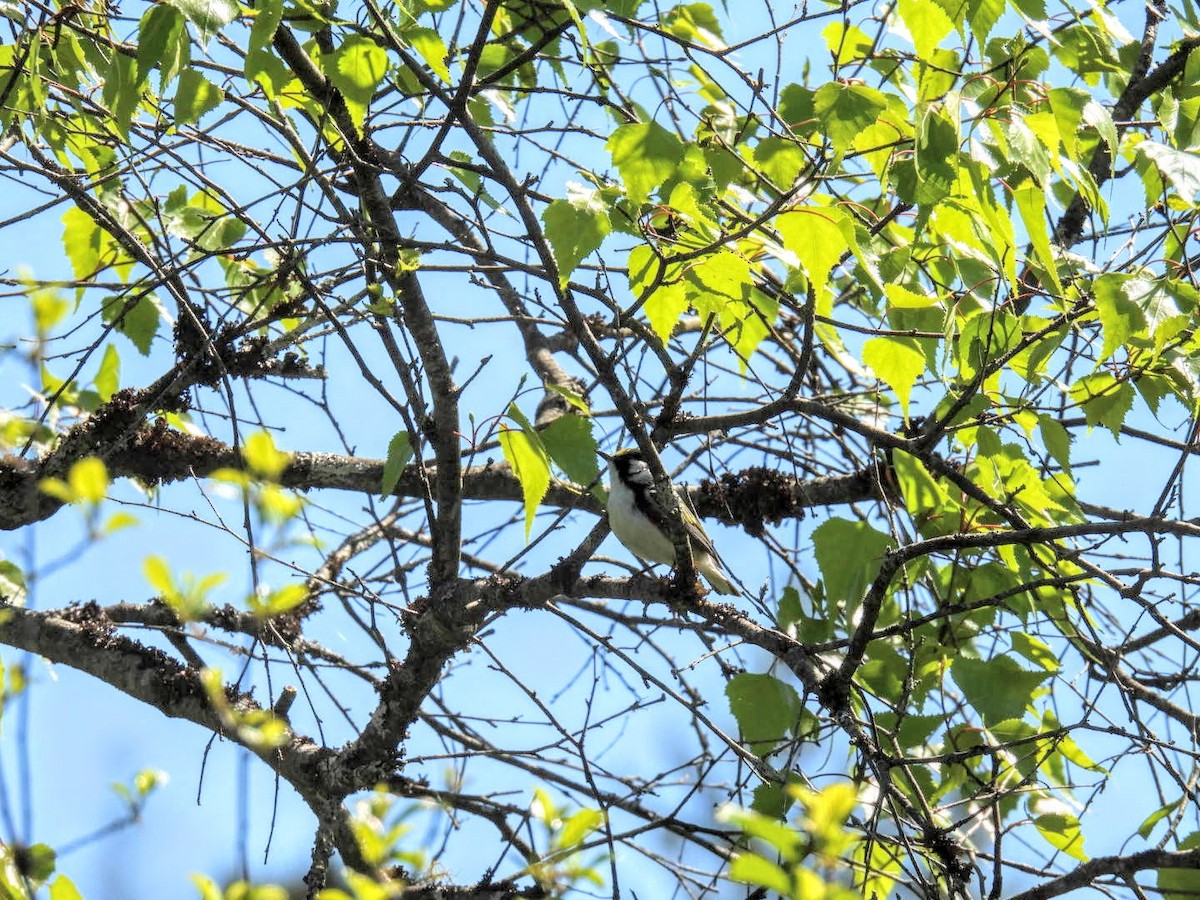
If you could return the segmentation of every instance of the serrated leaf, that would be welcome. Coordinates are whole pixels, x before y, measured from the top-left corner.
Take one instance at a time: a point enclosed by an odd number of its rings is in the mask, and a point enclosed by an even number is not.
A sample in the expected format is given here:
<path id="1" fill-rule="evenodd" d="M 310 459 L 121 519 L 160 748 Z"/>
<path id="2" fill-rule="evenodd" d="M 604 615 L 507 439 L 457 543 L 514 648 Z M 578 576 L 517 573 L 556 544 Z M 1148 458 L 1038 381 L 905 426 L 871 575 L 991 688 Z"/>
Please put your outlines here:
<path id="1" fill-rule="evenodd" d="M 112 323 L 117 330 L 131 341 L 143 356 L 148 355 L 162 316 L 162 312 L 156 297 L 152 295 L 144 295 L 131 303 L 125 298 L 111 296 L 102 300 L 102 318 L 107 323 Z"/>
<path id="2" fill-rule="evenodd" d="M 1146 321 L 1141 311 L 1130 297 L 1127 287 L 1131 276 L 1113 273 L 1098 276 L 1093 283 L 1094 302 L 1103 328 L 1104 340 L 1102 352 L 1096 363 L 1097 368 L 1106 361 L 1134 335 L 1146 330 Z"/>
<path id="3" fill-rule="evenodd" d="M 1106 371 L 1083 377 L 1070 388 L 1070 398 L 1082 408 L 1089 428 L 1102 425 L 1110 430 L 1115 438 L 1119 438 L 1120 430 L 1126 416 L 1133 406 L 1134 390 L 1127 382 L 1118 382 Z"/>
<path id="4" fill-rule="evenodd" d="M 916 339 L 903 337 L 886 336 L 869 339 L 864 345 L 862 351 L 863 362 L 868 365 L 877 376 L 892 388 L 900 404 L 904 420 L 908 420 L 909 402 L 912 389 L 920 375 L 925 371 L 926 357 Z"/>
<path id="5" fill-rule="evenodd" d="M 105 245 L 105 235 L 92 217 L 79 207 L 72 206 L 63 214 L 62 219 L 64 227 L 63 240 L 64 249 L 71 263 L 75 279 L 82 281 L 92 278 L 98 270 L 101 257 L 101 250 Z"/>
<path id="6" fill-rule="evenodd" d="M 614 130 L 605 145 L 619 171 L 629 199 L 634 205 L 639 205 L 647 199 L 652 191 L 659 187 L 673 174 L 684 155 L 684 146 L 678 137 L 654 122 L 623 125 Z"/>
<path id="7" fill-rule="evenodd" d="M 953 22 L 937 4 L 928 0 L 898 0 L 897 8 L 900 16 L 912 37 L 918 58 L 924 61 L 930 61 L 939 42 L 953 29 Z"/>
<path id="8" fill-rule="evenodd" d="M 598 490 L 599 469 L 596 461 L 598 446 L 593 434 L 591 419 L 576 415 L 562 415 L 540 430 L 539 434 L 550 457 L 562 472 L 575 483 L 583 486 L 594 485 Z"/>
<path id="9" fill-rule="evenodd" d="M 170 65 L 170 61 L 177 57 L 176 43 L 184 33 L 184 19 L 176 7 L 164 3 L 152 6 L 142 17 L 139 23 L 135 81 L 139 86 L 145 83 L 152 68 L 158 65 Z"/>
<path id="10" fill-rule="evenodd" d="M 546 235 L 558 265 L 560 286 L 565 286 L 579 263 L 599 247 L 612 228 L 607 207 L 601 198 L 599 191 L 575 186 L 574 190 L 570 190 L 568 199 L 556 200 L 547 206 L 542 217 Z"/>
<path id="11" fill-rule="evenodd" d="M 834 608 L 854 608 L 860 602 L 867 587 L 875 578 L 888 550 L 896 544 L 892 537 L 871 527 L 868 523 L 843 519 L 834 517 L 824 522 L 813 533 L 814 554 L 823 579 L 827 601 Z"/>
<path id="12" fill-rule="evenodd" d="M 950 496 L 929 473 L 919 459 L 896 449 L 892 455 L 893 468 L 904 499 L 904 505 L 923 537 L 942 536 L 955 533 L 960 529 L 961 517 L 958 505 L 951 501 Z"/>
<path id="13" fill-rule="evenodd" d="M 522 415 L 517 422 L 525 421 L 519 431 L 502 424 L 499 435 L 499 441 L 503 454 L 521 485 L 525 510 L 525 537 L 528 542 L 538 506 L 548 490 L 550 482 L 550 459 L 545 447 L 537 433 L 532 427 L 523 427 L 529 423 Z M 511 416 L 515 406 L 510 408 Z"/>
<path id="14" fill-rule="evenodd" d="M 365 116 L 366 108 L 386 75 L 388 67 L 388 58 L 385 50 L 368 37 L 361 35 L 350 35 L 337 50 L 323 58 L 323 66 L 327 76 L 342 95 L 355 124 L 361 126 Z"/>
<path id="15" fill-rule="evenodd" d="M 790 685 L 769 674 L 740 673 L 728 681 L 725 690 L 729 705 L 743 738 L 754 752 L 761 755 L 768 752 L 794 728 L 803 706 L 797 691 Z"/>
<path id="16" fill-rule="evenodd" d="M 204 44 L 223 27 L 238 16 L 238 4 L 232 0 L 167 0 L 174 6 L 191 22 L 196 26 L 200 43 Z"/>
<path id="17" fill-rule="evenodd" d="M 1060 666 L 1058 657 L 1050 647 L 1032 634 L 1016 630 L 1011 637 L 1013 649 L 1023 657 L 1051 673 L 1057 672 Z"/>
<path id="18" fill-rule="evenodd" d="M 841 258 L 853 249 L 854 240 L 852 227 L 843 211 L 835 208 L 811 206 L 796 208 L 777 217 L 775 224 L 781 236 L 785 248 L 795 254 L 818 299 L 822 299 L 832 270 Z"/>
<path id="19" fill-rule="evenodd" d="M 1069 474 L 1070 470 L 1070 434 L 1058 419 L 1043 413 L 1038 416 L 1038 426 L 1041 439 L 1052 459 L 1056 462 Z"/>
<path id="20" fill-rule="evenodd" d="M 249 37 L 244 65 L 244 75 L 249 82 L 262 84 L 269 97 L 274 97 L 279 86 L 271 75 L 274 58 L 269 51 L 275 34 L 282 19 L 283 7 L 282 0 L 257 0 L 254 8 L 255 14 Z"/>
<path id="21" fill-rule="evenodd" d="M 433 29 L 422 27 L 416 27 L 405 32 L 404 36 L 434 73 L 445 83 L 449 84 L 451 80 L 451 75 L 447 64 L 448 50 L 440 34 Z"/>
<path id="22" fill-rule="evenodd" d="M 951 665 L 951 671 L 966 700 L 980 715 L 986 725 L 996 724 L 1009 719 L 1020 719 L 1033 698 L 1034 692 L 1043 681 L 1050 676 L 1049 672 L 1033 672 L 1025 670 L 1009 656 L 999 655 L 987 661 L 959 655 Z"/>
<path id="23" fill-rule="evenodd" d="M 193 68 L 186 68 L 180 73 L 174 101 L 175 111 L 175 120 L 177 125 L 198 123 L 201 117 L 221 103 L 225 96 L 223 90 L 210 82 Z"/>
<path id="24" fill-rule="evenodd" d="M 1200 159 L 1195 153 L 1182 151 L 1150 140 L 1143 140 L 1134 147 L 1135 154 L 1143 156 L 1152 163 L 1163 180 L 1175 188 L 1181 197 L 1190 202 L 1200 193 Z M 1161 198 L 1147 194 L 1147 199 L 1152 203 Z"/>
<path id="25" fill-rule="evenodd" d="M 860 132 L 875 122 L 887 106 L 886 96 L 879 91 L 861 84 L 852 84 L 840 82 L 827 82 L 815 92 L 813 110 L 832 146 L 835 153 L 841 153 L 848 148 Z"/>
<path id="26" fill-rule="evenodd" d="M 1027 181 L 1012 190 L 1012 194 L 1036 255 L 1041 263 L 1042 270 L 1050 280 L 1056 295 L 1062 295 L 1064 291 L 1058 274 L 1056 261 L 1050 242 L 1050 238 L 1046 218 L 1046 199 L 1044 191 L 1031 181 Z"/>

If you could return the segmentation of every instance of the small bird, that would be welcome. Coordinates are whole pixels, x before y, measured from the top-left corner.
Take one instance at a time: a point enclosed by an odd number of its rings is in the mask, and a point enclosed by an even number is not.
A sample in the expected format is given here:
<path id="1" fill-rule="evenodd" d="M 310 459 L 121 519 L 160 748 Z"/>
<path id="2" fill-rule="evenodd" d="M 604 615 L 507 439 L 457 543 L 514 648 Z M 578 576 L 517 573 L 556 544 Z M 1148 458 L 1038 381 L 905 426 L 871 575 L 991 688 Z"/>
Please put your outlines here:
<path id="1" fill-rule="evenodd" d="M 665 512 L 658 498 L 653 475 L 640 450 L 636 448 L 625 448 L 610 455 L 601 453 L 607 461 L 610 479 L 608 513 L 610 528 L 625 547 L 641 559 L 654 563 L 675 565 L 675 549 L 668 531 Z M 685 527 L 696 569 L 719 594 L 733 595 L 739 593 L 724 573 L 719 556 L 684 494 L 676 488 L 681 516 Z"/>

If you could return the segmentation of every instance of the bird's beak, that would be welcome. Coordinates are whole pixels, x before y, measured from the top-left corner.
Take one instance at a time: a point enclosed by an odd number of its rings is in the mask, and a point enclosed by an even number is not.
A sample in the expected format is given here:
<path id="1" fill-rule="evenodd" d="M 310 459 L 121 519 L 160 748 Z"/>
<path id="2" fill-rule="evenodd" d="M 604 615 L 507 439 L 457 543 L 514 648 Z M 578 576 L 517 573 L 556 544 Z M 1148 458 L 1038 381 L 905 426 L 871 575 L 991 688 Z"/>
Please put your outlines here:
<path id="1" fill-rule="evenodd" d="M 601 450 L 598 450 L 598 455 L 603 458 L 606 462 L 610 462 L 612 458 L 611 455 Z"/>

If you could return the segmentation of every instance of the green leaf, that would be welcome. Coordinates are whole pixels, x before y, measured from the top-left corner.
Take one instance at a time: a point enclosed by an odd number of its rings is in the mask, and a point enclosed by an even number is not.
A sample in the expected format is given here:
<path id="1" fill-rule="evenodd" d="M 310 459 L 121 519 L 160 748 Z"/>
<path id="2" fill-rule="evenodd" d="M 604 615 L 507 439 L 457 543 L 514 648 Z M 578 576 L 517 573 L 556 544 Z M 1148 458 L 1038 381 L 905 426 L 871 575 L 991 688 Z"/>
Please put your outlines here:
<path id="1" fill-rule="evenodd" d="M 1078 818 L 1067 812 L 1055 812 L 1035 816 L 1033 822 L 1044 839 L 1055 848 L 1080 861 L 1086 861 L 1088 857 L 1084 850 L 1084 843 Z"/>
<path id="2" fill-rule="evenodd" d="M 820 122 L 836 154 L 840 154 L 848 148 L 860 132 L 875 122 L 888 105 L 885 95 L 879 91 L 864 85 L 839 82 L 828 82 L 817 90 L 814 99 L 814 113 Z"/>
<path id="3" fill-rule="evenodd" d="M 198 123 L 202 116 L 213 109 L 224 100 L 224 91 L 210 82 L 196 70 L 189 67 L 181 71 L 174 100 L 176 123 L 178 125 Z"/>
<path id="4" fill-rule="evenodd" d="M 322 59 L 323 67 L 329 79 L 343 96 L 352 119 L 357 126 L 362 125 L 367 107 L 388 71 L 388 58 L 385 50 L 368 37 L 361 35 L 350 35 L 336 51 Z"/>
<path id="5" fill-rule="evenodd" d="M 94 380 L 94 384 L 97 392 L 103 401 L 107 402 L 119 388 L 120 364 L 119 355 L 114 345 L 110 343 L 106 347 L 101 363 Z"/>
<path id="6" fill-rule="evenodd" d="M 546 235 L 558 265 L 560 286 L 565 286 L 579 263 L 599 247 L 612 228 L 607 206 L 603 201 L 598 190 L 568 185 L 568 199 L 554 200 L 544 211 L 542 217 Z"/>
<path id="7" fill-rule="evenodd" d="M 244 65 L 244 74 L 248 81 L 262 84 L 269 97 L 274 97 L 279 86 L 271 76 L 274 58 L 270 51 L 275 33 L 282 19 L 283 9 L 282 0 L 257 0 L 254 9 L 254 17 L 249 37 Z M 259 76 L 268 76 L 260 80 Z"/>
<path id="8" fill-rule="evenodd" d="M 909 401 L 912 388 L 926 367 L 926 357 L 917 340 L 912 338 L 887 336 L 869 339 L 864 345 L 862 351 L 863 362 L 867 364 L 879 378 L 889 385 L 897 396 L 905 421 L 908 421 Z"/>
<path id="9" fill-rule="evenodd" d="M 776 864 L 754 853 L 742 852 L 735 855 L 729 867 L 728 877 L 734 882 L 759 886 L 774 891 L 783 897 L 796 896 L 792 890 L 792 881 L 788 873 Z"/>
<path id="10" fill-rule="evenodd" d="M 386 497 L 392 494 L 405 468 L 413 456 L 414 451 L 409 431 L 401 431 L 396 433 L 390 441 L 383 470 L 381 490 L 382 496 Z"/>
<path id="11" fill-rule="evenodd" d="M 160 89 L 168 83 L 180 69 L 180 55 L 184 53 L 183 64 L 186 64 L 189 46 L 184 19 L 176 7 L 164 3 L 152 6 L 142 17 L 139 23 L 136 76 L 136 84 L 144 85 L 152 68 L 159 65 L 161 74 Z"/>
<path id="12" fill-rule="evenodd" d="M 71 312 L 71 302 L 52 287 L 32 291 L 30 297 L 34 319 L 35 331 L 39 337 L 44 337 Z"/>
<path id="13" fill-rule="evenodd" d="M 15 564 L 8 560 L 0 559 L 0 599 L 11 605 L 17 606 L 24 605 L 28 592 L 28 588 L 23 571 Z"/>
<path id="14" fill-rule="evenodd" d="M 103 97 L 104 101 L 112 112 L 118 131 L 127 139 L 132 115 L 141 99 L 142 87 L 137 78 L 137 60 L 122 53 L 114 53 L 104 76 Z"/>
<path id="15" fill-rule="evenodd" d="M 775 224 L 785 248 L 795 254 L 816 295 L 822 299 L 832 269 L 854 246 L 853 228 L 844 211 L 835 208 L 813 206 L 796 208 L 777 217 Z"/>
<path id="16" fill-rule="evenodd" d="M 967 701 L 981 716 L 985 724 L 991 725 L 1010 719 L 1020 719 L 1032 701 L 1034 692 L 1043 681 L 1051 675 L 1048 671 L 1032 672 L 1022 669 L 1016 661 L 1007 655 L 1000 655 L 987 661 L 964 656 L 956 657 L 951 666 L 952 674 Z"/>
<path id="17" fill-rule="evenodd" d="M 238 4 L 233 0 L 168 0 L 171 4 L 181 11 L 186 18 L 196 26 L 200 44 L 206 44 L 211 37 L 238 15 Z"/>
<path id="18" fill-rule="evenodd" d="M 629 199 L 634 205 L 640 205 L 673 174 L 683 158 L 685 149 L 679 138 L 655 122 L 624 125 L 614 130 L 605 145 L 619 171 Z"/>
<path id="19" fill-rule="evenodd" d="M 1051 673 L 1057 672 L 1060 667 L 1058 656 L 1048 645 L 1030 633 L 1021 631 L 1013 631 L 1011 638 L 1014 650 L 1029 661 Z"/>
<path id="20" fill-rule="evenodd" d="M 25 854 L 22 872 L 28 879 L 38 883 L 45 882 L 55 871 L 57 852 L 47 845 L 39 843 L 25 848 Z"/>
<path id="21" fill-rule="evenodd" d="M 1103 328 L 1104 338 L 1103 349 L 1096 363 L 1097 368 L 1107 360 L 1134 335 L 1143 332 L 1146 327 L 1146 321 L 1141 311 L 1129 296 L 1127 285 L 1132 276 L 1114 273 L 1099 275 L 1093 282 L 1094 301 Z"/>
<path id="22" fill-rule="evenodd" d="M 923 537 L 943 536 L 956 533 L 960 530 L 962 517 L 960 507 L 950 499 L 950 495 L 929 473 L 919 459 L 896 449 L 892 455 L 893 468 L 904 499 L 905 507 Z"/>
<path id="23" fill-rule="evenodd" d="M 499 435 L 499 441 L 504 457 L 512 469 L 522 488 L 525 510 L 525 537 L 528 541 L 538 506 L 548 490 L 550 481 L 550 458 L 537 432 L 514 404 L 509 407 L 509 413 L 521 426 L 520 430 L 515 430 L 502 423 Z"/>
<path id="24" fill-rule="evenodd" d="M 74 501 L 94 504 L 101 502 L 105 497 L 109 483 L 106 466 L 102 460 L 97 457 L 88 457 L 74 462 L 69 471 L 67 481 Z"/>
<path id="25" fill-rule="evenodd" d="M 930 61 L 939 42 L 954 28 L 951 18 L 935 3 L 929 0 L 899 0 L 897 9 L 912 38 L 919 60 Z"/>
<path id="26" fill-rule="evenodd" d="M 832 608 L 856 608 L 866 589 L 876 576 L 887 552 L 896 543 L 891 536 L 878 531 L 865 522 L 848 520 L 834 517 L 824 522 L 813 533 L 814 554 L 824 582 L 826 599 Z"/>
<path id="27" fill-rule="evenodd" d="M 981 45 L 986 45 L 989 34 L 1002 15 L 1005 9 L 1005 0 L 968 0 L 966 17 L 973 34 Z"/>
<path id="28" fill-rule="evenodd" d="M 153 555 L 146 558 L 143 562 L 143 574 L 153 589 L 163 596 L 176 592 L 175 585 L 168 564 L 162 556 Z"/>
<path id="29" fill-rule="evenodd" d="M 593 432 L 592 420 L 578 415 L 562 415 L 553 421 L 539 432 L 549 456 L 562 472 L 575 483 L 583 486 L 594 485 L 594 489 L 598 490 L 599 469 L 596 461 L 598 448 Z"/>
<path id="30" fill-rule="evenodd" d="M 808 159 L 798 143 L 794 139 L 778 137 L 769 137 L 762 140 L 755 146 L 753 155 L 756 166 L 780 189 L 789 187 L 794 183 L 800 172 L 808 163 Z"/>
<path id="31" fill-rule="evenodd" d="M 112 323 L 117 330 L 131 341 L 143 356 L 148 355 L 162 316 L 162 312 L 157 299 L 152 295 L 146 294 L 132 302 L 125 298 L 111 296 L 102 300 L 102 318 L 107 323 Z"/>
<path id="32" fill-rule="evenodd" d="M 1056 462 L 1069 474 L 1070 470 L 1070 434 L 1057 418 L 1044 413 L 1038 416 L 1038 426 L 1042 441 L 1051 457 Z"/>
<path id="33" fill-rule="evenodd" d="M 70 261 L 75 278 L 81 281 L 89 280 L 96 274 L 100 266 L 101 251 L 106 245 L 106 235 L 95 221 L 88 213 L 76 206 L 72 206 L 63 214 L 62 219 L 64 225 L 63 240 L 64 249 Z"/>
<path id="34" fill-rule="evenodd" d="M 1117 382 L 1115 378 L 1105 371 L 1083 377 L 1070 388 L 1070 398 L 1082 407 L 1089 428 L 1102 425 L 1110 430 L 1115 438 L 1119 439 L 1121 427 L 1127 414 L 1132 408 L 1135 394 L 1133 388 L 1126 382 Z"/>
<path id="35" fill-rule="evenodd" d="M 445 83 L 449 84 L 451 80 L 451 74 L 447 65 L 448 50 L 440 34 L 433 29 L 422 27 L 417 27 L 404 32 L 404 38 L 408 41 L 434 73 Z"/>
<path id="36" fill-rule="evenodd" d="M 794 728 L 800 715 L 802 704 L 800 697 L 792 686 L 768 674 L 739 673 L 728 681 L 725 690 L 731 712 L 738 724 L 742 737 L 756 754 L 762 755 L 768 752 Z"/>
<path id="37" fill-rule="evenodd" d="M 1153 831 L 1158 822 L 1174 814 L 1184 802 L 1183 796 L 1162 806 L 1147 817 L 1139 827 L 1137 832 L 1142 839 L 1147 839 Z"/>
<path id="38" fill-rule="evenodd" d="M 1162 868 L 1157 871 L 1157 887 L 1162 893 L 1162 900 L 1194 900 L 1200 892 L 1200 869 Z M 1183 851 L 1195 849 L 1200 846 L 1200 832 L 1193 832 L 1178 843 L 1177 849 Z"/>
<path id="39" fill-rule="evenodd" d="M 1035 253 L 1041 264 L 1042 270 L 1050 280 L 1056 295 L 1062 295 L 1064 291 L 1058 274 L 1056 261 L 1050 242 L 1046 216 L 1046 200 L 1044 191 L 1031 181 L 1026 181 L 1014 189 L 1012 193 Z"/>
<path id="40" fill-rule="evenodd" d="M 1136 155 L 1148 161 L 1164 182 L 1174 187 L 1184 200 L 1191 202 L 1200 191 L 1200 158 L 1191 152 L 1186 152 L 1149 140 L 1143 140 L 1133 148 Z M 1161 200 L 1159 192 L 1147 181 L 1147 202 L 1152 204 Z"/>
<path id="41" fill-rule="evenodd" d="M 958 171 L 959 132 L 956 124 L 942 111 L 931 104 L 921 117 L 915 136 L 915 172 L 917 180 L 916 199 L 922 206 L 935 204 L 951 194 L 957 181 Z M 936 9 L 928 0 L 913 0 L 918 4 Z"/>

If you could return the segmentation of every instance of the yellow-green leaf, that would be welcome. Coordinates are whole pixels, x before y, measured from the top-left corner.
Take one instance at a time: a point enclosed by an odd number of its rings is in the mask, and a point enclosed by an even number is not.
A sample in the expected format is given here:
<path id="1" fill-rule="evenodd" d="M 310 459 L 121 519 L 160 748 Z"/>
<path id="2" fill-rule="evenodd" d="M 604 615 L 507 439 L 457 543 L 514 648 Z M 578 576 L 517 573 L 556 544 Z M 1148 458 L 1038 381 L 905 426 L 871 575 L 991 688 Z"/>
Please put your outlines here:
<path id="1" fill-rule="evenodd" d="M 525 536 L 528 541 L 538 506 L 548 490 L 550 481 L 550 458 L 536 432 L 531 429 L 516 430 L 502 424 L 499 435 L 499 441 L 503 454 L 521 485 L 525 509 Z"/>
<path id="2" fill-rule="evenodd" d="M 210 82 L 193 68 L 186 68 L 180 73 L 174 101 L 175 107 L 175 124 L 180 125 L 200 122 L 200 118 L 221 103 L 225 95 L 223 90 Z"/>
<path id="3" fill-rule="evenodd" d="M 250 433 L 243 441 L 241 451 L 246 464 L 255 475 L 268 480 L 277 480 L 291 460 L 291 454 L 277 449 L 269 432 L 264 431 Z"/>
<path id="4" fill-rule="evenodd" d="M 441 36 L 433 29 L 422 27 L 416 27 L 407 31 L 404 36 L 434 73 L 444 82 L 448 84 L 451 80 L 451 75 L 447 64 L 448 50 Z"/>
<path id="5" fill-rule="evenodd" d="M 881 380 L 888 384 L 897 396 L 904 418 L 908 420 L 910 393 L 917 380 L 925 370 L 926 358 L 916 339 L 904 337 L 887 336 L 872 338 L 864 344 L 862 352 L 863 360 Z"/>
<path id="6" fill-rule="evenodd" d="M 1046 198 L 1043 190 L 1030 180 L 1026 180 L 1023 184 L 1013 189 L 1012 193 L 1037 258 L 1041 264 L 1042 270 L 1050 280 L 1056 295 L 1063 294 L 1063 288 L 1058 275 L 1055 257 L 1051 246 L 1046 217 Z"/>

